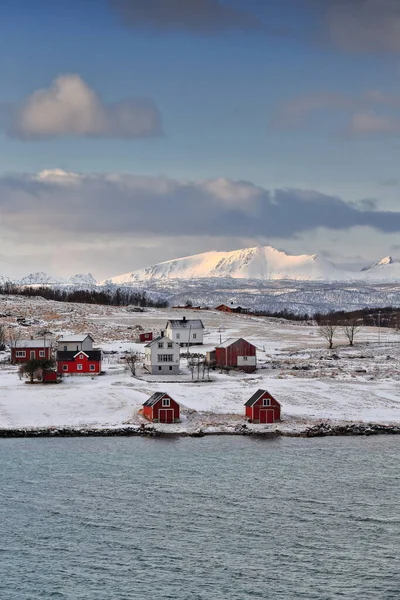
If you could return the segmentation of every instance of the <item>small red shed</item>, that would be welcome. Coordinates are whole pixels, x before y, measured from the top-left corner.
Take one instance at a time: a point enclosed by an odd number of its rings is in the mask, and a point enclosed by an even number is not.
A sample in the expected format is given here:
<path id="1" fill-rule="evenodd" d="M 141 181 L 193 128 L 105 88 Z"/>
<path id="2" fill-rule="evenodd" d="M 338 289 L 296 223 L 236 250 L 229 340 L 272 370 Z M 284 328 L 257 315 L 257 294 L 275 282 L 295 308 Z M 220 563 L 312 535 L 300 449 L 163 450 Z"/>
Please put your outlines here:
<path id="1" fill-rule="evenodd" d="M 145 333 L 141 333 L 139 336 L 140 342 L 146 343 L 153 340 L 153 334 L 152 332 L 149 332 Z"/>
<path id="2" fill-rule="evenodd" d="M 242 338 L 236 339 L 230 338 L 215 348 L 215 356 L 216 366 L 234 368 L 247 372 L 254 372 L 256 369 L 256 347 Z"/>
<path id="3" fill-rule="evenodd" d="M 275 421 L 279 421 L 281 417 L 281 407 L 279 403 L 268 391 L 259 389 L 245 404 L 246 417 L 250 419 L 252 423 L 267 424 L 274 423 Z"/>
<path id="4" fill-rule="evenodd" d="M 77 351 L 57 351 L 57 372 L 65 374 L 100 374 L 101 370 L 102 351 L 98 349 L 99 350 L 82 351 L 84 350 Z"/>
<path id="5" fill-rule="evenodd" d="M 59 378 L 58 373 L 54 370 L 44 370 L 42 375 L 42 379 L 43 383 L 57 383 L 59 382 Z"/>
<path id="6" fill-rule="evenodd" d="M 180 421 L 180 407 L 178 403 L 171 398 L 167 393 L 157 392 L 152 395 L 143 405 L 143 415 L 149 420 L 156 423 L 174 423 Z"/>

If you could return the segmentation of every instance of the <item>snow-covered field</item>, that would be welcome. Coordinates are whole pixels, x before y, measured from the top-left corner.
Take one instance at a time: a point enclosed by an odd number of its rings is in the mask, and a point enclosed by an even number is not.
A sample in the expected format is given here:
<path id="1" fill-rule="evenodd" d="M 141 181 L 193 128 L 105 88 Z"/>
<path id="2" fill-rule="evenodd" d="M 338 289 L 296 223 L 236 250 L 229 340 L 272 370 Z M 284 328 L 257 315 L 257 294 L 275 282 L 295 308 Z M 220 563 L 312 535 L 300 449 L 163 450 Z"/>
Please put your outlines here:
<path id="1" fill-rule="evenodd" d="M 202 318 L 205 325 L 205 345 L 195 350 L 203 353 L 228 337 L 244 337 L 257 346 L 259 370 L 253 374 L 211 372 L 211 382 L 193 382 L 183 358 L 181 376 L 167 377 L 146 376 L 140 367 L 136 379 L 124 368 L 123 353 L 127 350 L 143 352 L 143 345 L 135 342 L 138 327 L 156 332 L 165 327 L 168 318 L 182 316 L 182 311 L 170 309 L 133 313 L 121 308 L 56 303 L 39 299 L 3 297 L 0 301 L 0 323 L 16 327 L 16 317 L 25 316 L 38 320 L 36 324 L 22 329 L 25 336 L 33 335 L 45 326 L 56 336 L 65 332 L 90 332 L 105 351 L 104 375 L 99 377 L 66 377 L 60 385 L 28 385 L 17 377 L 17 369 L 4 362 L 0 367 L 0 428 L 45 427 L 116 427 L 147 422 L 138 412 L 145 399 L 155 391 L 166 391 L 182 405 L 182 423 L 175 425 L 156 425 L 159 429 L 173 432 L 192 431 L 230 431 L 244 423 L 244 402 L 259 388 L 267 388 L 282 404 L 282 422 L 274 425 L 251 425 L 256 430 L 299 431 L 318 422 L 329 420 L 335 423 L 351 422 L 400 423 L 400 333 L 388 329 L 364 328 L 358 335 L 353 349 L 346 346 L 344 338 L 338 335 L 333 351 L 328 350 L 316 327 L 267 318 L 225 314 L 212 311 L 196 312 L 194 317 Z"/>

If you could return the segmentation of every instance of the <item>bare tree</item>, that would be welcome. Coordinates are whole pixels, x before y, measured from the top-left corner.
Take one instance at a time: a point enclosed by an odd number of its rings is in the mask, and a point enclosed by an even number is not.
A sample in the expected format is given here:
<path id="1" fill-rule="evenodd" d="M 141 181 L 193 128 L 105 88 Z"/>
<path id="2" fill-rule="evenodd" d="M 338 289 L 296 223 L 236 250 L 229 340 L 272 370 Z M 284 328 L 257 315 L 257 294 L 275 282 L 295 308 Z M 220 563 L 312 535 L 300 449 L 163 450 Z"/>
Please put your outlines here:
<path id="1" fill-rule="evenodd" d="M 139 353 L 135 352 L 137 353 L 132 353 L 126 356 L 126 362 L 133 377 L 137 376 L 136 375 L 136 366 L 139 361 L 140 361 L 140 357 Z"/>
<path id="2" fill-rule="evenodd" d="M 194 371 L 196 367 L 196 363 L 193 357 L 192 357 L 188 359 L 188 364 L 187 362 L 188 369 L 190 370 L 192 377 L 192 381 L 194 378 Z"/>
<path id="3" fill-rule="evenodd" d="M 322 323 L 319 327 L 319 335 L 320 335 L 325 338 L 328 343 L 328 348 L 332 350 L 334 336 L 336 332 L 337 326 L 330 322 Z"/>
<path id="4" fill-rule="evenodd" d="M 346 337 L 347 337 L 350 346 L 353 346 L 354 341 L 354 337 L 362 330 L 362 325 L 356 321 L 350 321 L 344 325 L 343 326 L 343 332 Z"/>
<path id="5" fill-rule="evenodd" d="M 7 339 L 5 327 L 3 324 L 0 324 L 0 351 L 4 351 L 6 348 L 6 343 Z"/>

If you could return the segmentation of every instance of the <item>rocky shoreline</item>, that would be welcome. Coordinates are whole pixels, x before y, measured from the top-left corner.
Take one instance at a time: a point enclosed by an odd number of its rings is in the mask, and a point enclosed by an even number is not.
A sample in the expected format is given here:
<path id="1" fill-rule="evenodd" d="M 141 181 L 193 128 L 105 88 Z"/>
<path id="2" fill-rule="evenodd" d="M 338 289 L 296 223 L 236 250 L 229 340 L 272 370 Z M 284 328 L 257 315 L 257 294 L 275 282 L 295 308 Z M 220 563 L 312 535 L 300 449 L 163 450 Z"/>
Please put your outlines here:
<path id="1" fill-rule="evenodd" d="M 328 423 L 320 423 L 299 432 L 282 431 L 278 429 L 269 431 L 256 431 L 243 425 L 231 431 L 209 431 L 200 429 L 189 432 L 172 432 L 161 431 L 152 426 L 105 428 L 82 428 L 66 427 L 18 428 L 0 429 L 0 438 L 43 438 L 66 437 L 131 437 L 135 436 L 142 437 L 189 437 L 220 436 L 248 436 L 269 438 L 284 437 L 301 437 L 305 438 L 335 436 L 360 436 L 383 435 L 400 435 L 400 425 L 387 425 L 368 423 L 353 423 L 342 425 L 335 425 Z"/>

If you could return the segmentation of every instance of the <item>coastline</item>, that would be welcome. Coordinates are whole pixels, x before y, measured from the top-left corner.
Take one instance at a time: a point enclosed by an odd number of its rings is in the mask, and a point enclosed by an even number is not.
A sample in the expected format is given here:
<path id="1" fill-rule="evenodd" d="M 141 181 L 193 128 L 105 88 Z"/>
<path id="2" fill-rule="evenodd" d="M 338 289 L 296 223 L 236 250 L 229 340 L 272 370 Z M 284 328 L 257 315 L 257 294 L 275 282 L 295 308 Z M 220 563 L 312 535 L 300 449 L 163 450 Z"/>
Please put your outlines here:
<path id="1" fill-rule="evenodd" d="M 6 428 L 0 429 L 0 439 L 74 437 L 157 437 L 161 438 L 182 437 L 231 436 L 245 436 L 262 438 L 293 437 L 312 438 L 316 437 L 390 435 L 400 435 L 400 425 L 387 425 L 372 423 L 351 423 L 339 425 L 332 425 L 326 422 L 322 422 L 300 431 L 267 430 L 259 431 L 242 426 L 230 431 L 224 430 L 208 430 L 199 429 L 195 431 L 167 431 L 159 429 L 153 426 L 139 427 L 84 428 L 80 427 L 48 427 Z"/>

